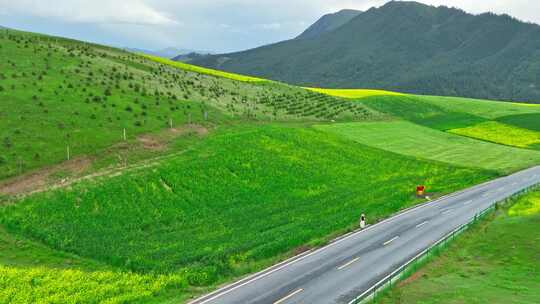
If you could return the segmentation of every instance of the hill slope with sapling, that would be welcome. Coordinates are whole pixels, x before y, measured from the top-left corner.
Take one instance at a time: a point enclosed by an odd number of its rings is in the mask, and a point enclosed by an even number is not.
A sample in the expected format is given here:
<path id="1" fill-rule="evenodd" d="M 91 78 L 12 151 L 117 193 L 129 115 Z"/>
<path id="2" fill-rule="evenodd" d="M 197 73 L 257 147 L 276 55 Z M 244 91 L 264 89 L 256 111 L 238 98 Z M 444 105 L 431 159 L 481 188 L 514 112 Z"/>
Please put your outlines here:
<path id="1" fill-rule="evenodd" d="M 271 120 L 296 121 L 363 120 L 376 114 L 362 105 L 282 84 L 264 81 L 251 83 L 243 80 L 252 78 L 227 79 L 228 74 L 178 63 L 171 65 L 161 59 L 140 56 L 117 49 L 61 38 L 3 29 L 0 33 L 0 56 L 5 59 L 0 62 L 0 180 L 22 174 L 28 171 L 60 163 L 68 158 L 68 150 L 70 158 L 85 157 L 84 163 L 99 153 L 111 149 L 109 155 L 116 154 L 123 160 L 127 158 L 124 152 L 144 144 L 151 140 L 140 136 L 174 128 L 172 136 L 187 133 L 194 124 L 208 128 L 229 121 L 267 121 Z"/>

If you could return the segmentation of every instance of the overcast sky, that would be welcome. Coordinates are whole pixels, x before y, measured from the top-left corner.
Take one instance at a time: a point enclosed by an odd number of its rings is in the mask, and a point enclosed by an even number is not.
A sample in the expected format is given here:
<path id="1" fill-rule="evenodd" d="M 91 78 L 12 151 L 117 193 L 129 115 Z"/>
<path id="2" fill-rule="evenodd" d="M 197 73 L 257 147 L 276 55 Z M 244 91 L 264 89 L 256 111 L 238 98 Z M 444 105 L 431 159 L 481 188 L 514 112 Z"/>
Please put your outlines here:
<path id="1" fill-rule="evenodd" d="M 366 10 L 371 7 L 384 5 L 389 0 L 213 0 L 32 0 L 0 0 L 0 25 L 25 30 L 63 36 L 111 45 L 152 49 L 158 49 L 171 46 L 173 47 L 220 52 L 237 51 L 292 38 L 297 35 L 324 14 L 347 8 Z M 458 7 L 472 13 L 481 13 L 489 11 L 497 13 L 505 13 L 526 21 L 540 23 L 540 1 L 536 0 L 420 0 L 422 3 Z"/>

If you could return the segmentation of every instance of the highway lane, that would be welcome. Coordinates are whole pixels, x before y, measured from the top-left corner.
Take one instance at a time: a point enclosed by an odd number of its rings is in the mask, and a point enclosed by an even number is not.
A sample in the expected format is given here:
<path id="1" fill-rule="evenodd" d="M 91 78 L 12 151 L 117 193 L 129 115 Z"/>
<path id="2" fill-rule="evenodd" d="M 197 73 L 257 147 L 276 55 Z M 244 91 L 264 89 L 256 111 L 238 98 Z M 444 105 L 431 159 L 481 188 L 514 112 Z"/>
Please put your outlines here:
<path id="1" fill-rule="evenodd" d="M 296 257 L 195 300 L 192 304 L 291 304 L 295 303 L 314 304 L 349 303 L 396 269 L 455 229 L 471 220 L 475 215 L 497 202 L 540 182 L 540 166 L 529 169 L 473 187 L 401 213 L 380 223 L 371 226 L 361 231 L 350 234 L 320 249 Z"/>

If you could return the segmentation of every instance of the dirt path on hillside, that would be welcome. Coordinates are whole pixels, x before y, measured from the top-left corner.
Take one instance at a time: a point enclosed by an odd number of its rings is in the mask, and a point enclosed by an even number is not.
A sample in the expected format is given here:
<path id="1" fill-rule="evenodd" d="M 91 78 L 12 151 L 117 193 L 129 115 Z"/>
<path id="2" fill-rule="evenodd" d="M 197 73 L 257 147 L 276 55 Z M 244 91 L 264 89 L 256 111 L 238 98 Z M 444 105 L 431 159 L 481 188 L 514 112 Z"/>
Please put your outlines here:
<path id="1" fill-rule="evenodd" d="M 81 174 L 91 166 L 92 160 L 87 157 L 79 157 L 57 165 L 44 168 L 19 176 L 7 180 L 0 183 L 0 194 L 7 195 L 15 195 L 31 191 L 43 187 L 47 186 L 54 174 L 61 172 L 69 172 L 73 174 Z"/>
<path id="2" fill-rule="evenodd" d="M 142 161 L 138 163 L 125 166 L 120 165 L 83 176 L 79 176 L 91 167 L 93 159 L 83 156 L 64 162 L 60 164 L 36 170 L 35 171 L 0 182 L 0 195 L 15 196 L 23 196 L 38 192 L 67 187 L 73 184 L 86 180 L 96 179 L 102 177 L 111 177 L 119 175 L 129 171 L 133 171 L 155 166 L 167 159 L 175 157 L 184 153 L 185 151 L 163 155 Z M 168 142 L 175 138 L 191 134 L 200 137 L 204 137 L 210 132 L 206 127 L 198 125 L 190 125 L 179 128 L 165 130 L 157 134 L 145 134 L 137 137 L 136 141 L 144 149 L 156 151 L 165 151 L 168 147 Z M 54 180 L 54 175 L 62 172 L 68 173 L 76 177 L 58 180 Z"/>

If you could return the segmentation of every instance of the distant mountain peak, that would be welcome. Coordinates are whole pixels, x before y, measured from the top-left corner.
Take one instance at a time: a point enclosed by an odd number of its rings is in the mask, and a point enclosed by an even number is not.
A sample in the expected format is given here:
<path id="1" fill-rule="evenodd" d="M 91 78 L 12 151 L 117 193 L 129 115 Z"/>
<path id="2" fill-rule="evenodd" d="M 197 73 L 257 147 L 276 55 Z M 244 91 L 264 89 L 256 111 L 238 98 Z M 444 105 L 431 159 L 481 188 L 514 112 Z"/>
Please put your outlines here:
<path id="1" fill-rule="evenodd" d="M 348 13 L 355 14 L 359 14 L 363 12 L 358 10 L 352 9 L 343 9 L 335 13 L 329 15 L 342 14 L 350 14 Z"/>
<path id="2" fill-rule="evenodd" d="M 394 1 L 390 1 L 384 4 L 382 7 L 415 7 L 413 6 L 419 7 L 423 7 L 430 6 L 432 5 L 425 4 L 415 1 L 404 1 L 398 0 L 400 1 L 392 0 Z"/>
<path id="3" fill-rule="evenodd" d="M 350 9 L 344 9 L 335 13 L 327 14 L 322 17 L 316 22 L 307 29 L 300 35 L 295 39 L 306 39 L 313 38 L 319 36 L 324 33 L 330 32 L 344 25 L 362 13 L 361 11 Z"/>

